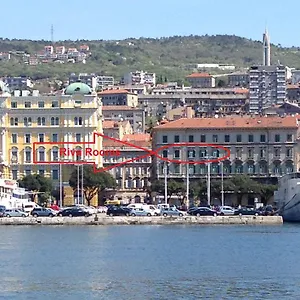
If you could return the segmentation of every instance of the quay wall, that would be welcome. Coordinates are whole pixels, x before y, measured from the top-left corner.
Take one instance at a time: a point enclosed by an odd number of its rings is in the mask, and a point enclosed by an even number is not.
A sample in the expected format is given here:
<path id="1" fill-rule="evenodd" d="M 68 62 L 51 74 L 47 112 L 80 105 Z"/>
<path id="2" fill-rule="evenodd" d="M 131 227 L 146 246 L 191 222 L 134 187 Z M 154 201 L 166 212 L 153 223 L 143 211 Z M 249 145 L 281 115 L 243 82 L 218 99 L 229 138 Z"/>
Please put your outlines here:
<path id="1" fill-rule="evenodd" d="M 87 217 L 40 217 L 36 218 L 32 217 L 23 218 L 17 217 L 5 218 L 0 218 L 0 226 L 3 225 L 198 225 L 196 224 L 203 225 L 278 225 L 283 224 L 283 220 L 281 216 L 222 216 L 212 217 L 208 216 L 198 217 L 191 216 L 175 217 L 162 217 L 158 216 L 152 217 L 111 217 L 99 214 L 100 215 Z"/>

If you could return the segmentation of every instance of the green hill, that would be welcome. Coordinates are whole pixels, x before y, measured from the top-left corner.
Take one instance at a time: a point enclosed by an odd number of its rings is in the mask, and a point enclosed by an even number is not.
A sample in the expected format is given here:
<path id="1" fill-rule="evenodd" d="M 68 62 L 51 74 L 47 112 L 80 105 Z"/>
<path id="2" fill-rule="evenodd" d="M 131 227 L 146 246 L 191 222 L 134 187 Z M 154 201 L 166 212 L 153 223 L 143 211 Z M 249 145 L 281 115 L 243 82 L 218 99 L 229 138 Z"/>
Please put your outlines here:
<path id="1" fill-rule="evenodd" d="M 55 46 L 64 45 L 67 47 L 78 47 L 82 44 L 89 44 L 92 55 L 88 59 L 86 64 L 60 64 L 54 63 L 35 66 L 24 65 L 19 56 L 12 55 L 12 60 L 8 62 L 0 62 L 0 76 L 10 75 L 15 76 L 26 74 L 36 79 L 41 78 L 65 78 L 72 72 L 78 73 L 81 72 L 105 74 L 114 76 L 118 79 L 122 76 L 124 72 L 140 69 L 151 72 L 155 72 L 160 76 L 166 77 L 170 80 L 181 80 L 192 71 L 186 69 L 186 64 L 197 63 L 223 63 L 236 65 L 238 68 L 247 67 L 254 64 L 260 64 L 262 60 L 262 42 L 230 35 L 205 36 L 177 36 L 157 39 L 145 38 L 136 39 L 132 38 L 118 41 L 89 41 L 85 40 L 71 41 L 63 41 L 55 42 Z M 0 39 L 0 52 L 17 51 L 24 51 L 27 53 L 32 54 L 43 49 L 44 45 L 50 45 L 49 41 L 12 40 L 4 39 Z M 277 63 L 278 59 L 283 64 L 293 67 L 300 68 L 300 47 L 285 48 L 278 45 L 272 45 L 272 62 Z"/>

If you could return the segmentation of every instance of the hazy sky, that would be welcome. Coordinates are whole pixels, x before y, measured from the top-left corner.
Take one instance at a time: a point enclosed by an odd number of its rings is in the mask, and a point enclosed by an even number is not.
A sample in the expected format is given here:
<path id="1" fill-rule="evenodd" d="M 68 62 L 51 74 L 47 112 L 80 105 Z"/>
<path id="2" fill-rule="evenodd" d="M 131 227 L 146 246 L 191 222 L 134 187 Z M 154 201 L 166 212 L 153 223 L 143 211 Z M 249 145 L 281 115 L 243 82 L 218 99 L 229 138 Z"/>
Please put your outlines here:
<path id="1" fill-rule="evenodd" d="M 300 46 L 299 22 L 300 0 L 281 1 L 277 0 L 192 0 L 187 1 L 169 0 L 154 0 L 150 1 L 136 0 L 53 0 L 49 1 L 33 0 L 18 0 L 16 6 L 16 1 L 7 1 L 2 5 L 0 23 L 1 37 L 8 38 L 42 39 L 51 40 L 51 23 L 54 27 L 54 40 L 67 39 L 121 39 L 129 37 L 156 37 L 177 35 L 232 34 L 257 40 L 261 40 L 264 29 L 268 27 L 272 43 L 276 44 L 280 43 L 284 46 Z"/>

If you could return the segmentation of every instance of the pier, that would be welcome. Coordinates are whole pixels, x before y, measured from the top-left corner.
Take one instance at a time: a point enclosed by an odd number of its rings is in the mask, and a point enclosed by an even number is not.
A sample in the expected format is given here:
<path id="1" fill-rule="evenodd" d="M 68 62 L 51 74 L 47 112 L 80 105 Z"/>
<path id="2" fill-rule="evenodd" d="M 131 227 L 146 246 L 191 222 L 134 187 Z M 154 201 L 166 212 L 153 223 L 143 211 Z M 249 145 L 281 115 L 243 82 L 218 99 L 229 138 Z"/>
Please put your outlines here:
<path id="1" fill-rule="evenodd" d="M 88 217 L 36 217 L 38 218 L 30 217 L 25 218 L 17 217 L 5 218 L 0 218 L 0 226 L 3 225 L 279 225 L 283 224 L 283 220 L 281 216 L 220 216 L 214 217 L 207 216 L 197 217 L 193 216 L 173 217 L 163 217 L 159 216 L 151 217 L 111 217 L 101 214 Z"/>

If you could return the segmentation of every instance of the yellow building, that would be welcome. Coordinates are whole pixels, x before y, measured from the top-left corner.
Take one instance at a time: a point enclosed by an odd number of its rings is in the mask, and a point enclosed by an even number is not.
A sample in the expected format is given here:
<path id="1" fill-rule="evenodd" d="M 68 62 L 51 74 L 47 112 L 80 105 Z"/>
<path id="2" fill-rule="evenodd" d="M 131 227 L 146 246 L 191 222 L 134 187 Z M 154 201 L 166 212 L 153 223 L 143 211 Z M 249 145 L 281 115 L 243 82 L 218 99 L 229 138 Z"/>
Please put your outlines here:
<path id="1" fill-rule="evenodd" d="M 93 157 L 93 158 L 85 156 L 85 147 L 89 147 L 93 149 L 102 149 L 102 139 L 99 137 L 93 145 L 94 133 L 97 132 L 102 133 L 102 109 L 101 102 L 96 93 L 91 90 L 88 85 L 78 82 L 72 84 L 67 87 L 63 94 L 52 96 L 40 96 L 35 90 L 32 96 L 23 96 L 15 97 L 5 93 L 0 97 L 1 113 L 1 131 L 2 137 L 0 145 L 0 150 L 2 153 L 3 161 L 9 165 L 11 179 L 17 179 L 21 178 L 25 175 L 37 173 L 52 178 L 55 183 L 59 185 L 60 171 L 62 168 L 62 178 L 64 189 L 66 195 L 64 205 L 74 204 L 73 190 L 68 186 L 69 176 L 73 169 L 76 161 L 95 161 L 97 167 L 102 167 L 102 156 Z M 61 147 L 74 149 L 82 151 L 82 155 L 65 155 L 63 158 L 59 149 Z M 73 164 L 60 166 L 54 163 L 62 160 L 75 163 Z M 35 152 L 33 152 L 35 142 Z M 50 164 L 41 162 L 51 162 Z M 89 143 L 86 145 L 82 142 Z"/>

